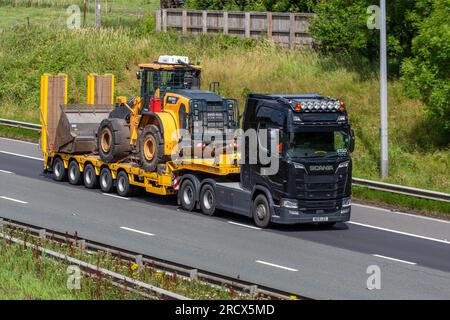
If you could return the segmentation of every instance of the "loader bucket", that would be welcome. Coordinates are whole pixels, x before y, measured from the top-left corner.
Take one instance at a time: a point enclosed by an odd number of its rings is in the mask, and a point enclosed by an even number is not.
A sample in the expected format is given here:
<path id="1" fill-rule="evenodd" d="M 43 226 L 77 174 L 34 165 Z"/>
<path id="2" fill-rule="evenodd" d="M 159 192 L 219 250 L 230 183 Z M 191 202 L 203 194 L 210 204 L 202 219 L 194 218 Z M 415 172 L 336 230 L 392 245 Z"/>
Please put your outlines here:
<path id="1" fill-rule="evenodd" d="M 78 154 L 95 152 L 97 147 L 96 138 L 99 126 L 102 120 L 108 118 L 110 113 L 113 109 L 113 105 L 60 105 L 60 116 L 56 128 L 54 147 L 57 151 Z"/>

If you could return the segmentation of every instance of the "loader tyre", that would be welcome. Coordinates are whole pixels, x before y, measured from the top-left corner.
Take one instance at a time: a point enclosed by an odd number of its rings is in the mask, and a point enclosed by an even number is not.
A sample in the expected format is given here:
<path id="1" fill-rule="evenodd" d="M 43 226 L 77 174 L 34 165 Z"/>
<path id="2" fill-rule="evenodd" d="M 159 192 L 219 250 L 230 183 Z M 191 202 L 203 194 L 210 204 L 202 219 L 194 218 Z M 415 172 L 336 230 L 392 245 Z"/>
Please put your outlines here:
<path id="1" fill-rule="evenodd" d="M 157 126 L 153 125 L 147 125 L 142 132 L 139 137 L 139 154 L 142 166 L 144 170 L 151 172 L 156 170 L 158 164 L 162 163 L 164 159 L 164 145 L 160 130 Z"/>
<path id="2" fill-rule="evenodd" d="M 98 130 L 98 149 L 100 157 L 103 162 L 110 163 L 123 159 L 131 152 L 130 139 L 130 131 L 127 122 L 123 119 L 110 118 L 102 120 Z"/>
<path id="3" fill-rule="evenodd" d="M 67 178 L 67 169 L 65 169 L 63 160 L 60 158 L 55 158 L 53 162 L 53 179 L 56 181 L 65 181 Z"/>

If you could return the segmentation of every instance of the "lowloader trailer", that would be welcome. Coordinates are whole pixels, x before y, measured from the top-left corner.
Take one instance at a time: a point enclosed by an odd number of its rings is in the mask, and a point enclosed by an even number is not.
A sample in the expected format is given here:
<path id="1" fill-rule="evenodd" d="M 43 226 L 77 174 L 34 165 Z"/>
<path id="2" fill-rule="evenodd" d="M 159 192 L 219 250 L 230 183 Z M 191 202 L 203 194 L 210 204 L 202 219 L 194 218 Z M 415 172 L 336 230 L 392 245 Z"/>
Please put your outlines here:
<path id="1" fill-rule="evenodd" d="M 268 174 L 263 173 L 268 164 L 262 162 L 258 154 L 255 164 L 248 159 L 254 150 L 248 150 L 251 144 L 239 140 L 229 152 L 217 152 L 208 157 L 199 157 L 189 153 L 180 158 L 160 160 L 154 170 L 148 170 L 131 150 L 126 157 L 112 161 L 105 161 L 98 150 L 101 146 L 102 132 L 98 127 L 105 115 L 126 114 L 122 97 L 116 105 L 67 106 L 67 75 L 44 75 L 41 80 L 41 145 L 44 156 L 44 170 L 51 172 L 56 181 L 68 180 L 72 184 L 83 184 L 89 189 L 99 188 L 106 193 L 114 192 L 123 197 L 132 196 L 137 189 L 141 188 L 150 193 L 161 195 L 177 194 L 178 203 L 184 210 L 191 211 L 198 209 L 206 215 L 213 215 L 220 209 L 253 218 L 257 227 L 266 228 L 271 222 L 285 224 L 308 223 L 332 224 L 350 219 L 351 175 L 351 153 L 354 147 L 354 137 L 343 102 L 317 95 L 266 95 L 250 94 L 247 98 L 242 124 L 243 131 L 255 129 L 257 133 L 256 153 L 272 152 L 270 159 L 278 161 L 278 171 Z M 208 116 L 208 103 L 200 101 L 200 96 L 208 98 L 209 94 L 196 90 L 192 94 L 206 116 L 201 121 L 204 127 L 210 119 L 216 126 L 219 119 L 223 126 L 224 118 L 235 122 L 234 105 L 228 105 L 226 99 L 223 111 L 218 97 L 214 97 L 213 114 Z M 163 94 L 158 91 L 156 97 L 166 102 L 170 95 L 170 89 Z M 275 150 L 267 151 L 275 136 L 278 143 Z M 187 90 L 177 90 L 179 95 L 190 97 L 191 93 Z M 259 131 L 267 130 L 267 141 L 262 141 Z M 165 103 L 161 103 L 161 111 L 148 113 L 152 116 L 164 111 Z M 149 98 L 144 108 L 151 107 L 153 98 Z M 136 126 L 136 137 L 143 132 Z M 88 81 L 88 91 L 93 96 L 101 95 L 90 91 Z M 192 117 L 200 116 L 193 108 Z M 163 143 L 175 144 L 180 141 L 167 141 Z M 208 141 L 209 145 L 218 145 L 213 141 Z M 108 95 L 106 102 L 114 100 Z M 111 87 L 102 92 L 112 92 Z M 111 136 L 116 133 L 112 127 Z M 125 123 L 130 117 L 124 116 Z"/>

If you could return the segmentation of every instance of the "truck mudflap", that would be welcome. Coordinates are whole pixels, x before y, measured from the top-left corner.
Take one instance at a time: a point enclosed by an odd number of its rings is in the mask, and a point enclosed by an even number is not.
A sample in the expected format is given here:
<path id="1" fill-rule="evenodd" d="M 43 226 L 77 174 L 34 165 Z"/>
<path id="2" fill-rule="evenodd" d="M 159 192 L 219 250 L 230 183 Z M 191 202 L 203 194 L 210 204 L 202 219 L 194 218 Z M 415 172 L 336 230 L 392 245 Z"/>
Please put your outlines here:
<path id="1" fill-rule="evenodd" d="M 350 220 L 351 213 L 351 209 L 350 207 L 328 214 L 305 214 L 298 210 L 294 210 L 280 207 L 278 206 L 274 206 L 274 213 L 272 217 L 271 221 L 278 224 L 297 224 L 322 223 L 345 222 Z"/>

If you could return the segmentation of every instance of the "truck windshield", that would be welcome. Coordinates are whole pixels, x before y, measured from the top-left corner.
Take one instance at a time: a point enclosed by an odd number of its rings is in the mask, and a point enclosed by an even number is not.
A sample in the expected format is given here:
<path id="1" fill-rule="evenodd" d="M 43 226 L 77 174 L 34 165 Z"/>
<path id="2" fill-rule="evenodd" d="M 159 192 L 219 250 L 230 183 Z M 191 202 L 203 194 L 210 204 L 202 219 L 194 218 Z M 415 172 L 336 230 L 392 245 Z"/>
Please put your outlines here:
<path id="1" fill-rule="evenodd" d="M 310 132 L 290 133 L 288 136 L 286 155 L 291 158 L 318 157 L 323 157 L 344 156 L 348 155 L 349 151 L 350 138 L 348 134 L 342 131 L 332 131 L 328 132 Z"/>

